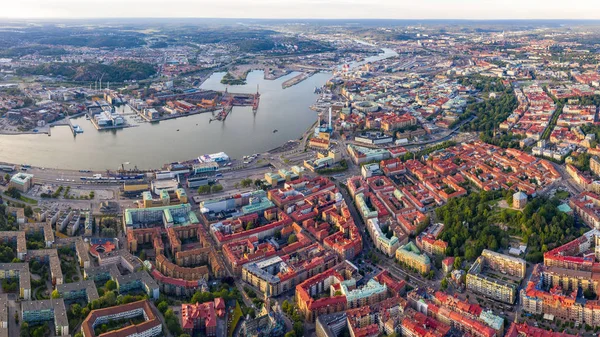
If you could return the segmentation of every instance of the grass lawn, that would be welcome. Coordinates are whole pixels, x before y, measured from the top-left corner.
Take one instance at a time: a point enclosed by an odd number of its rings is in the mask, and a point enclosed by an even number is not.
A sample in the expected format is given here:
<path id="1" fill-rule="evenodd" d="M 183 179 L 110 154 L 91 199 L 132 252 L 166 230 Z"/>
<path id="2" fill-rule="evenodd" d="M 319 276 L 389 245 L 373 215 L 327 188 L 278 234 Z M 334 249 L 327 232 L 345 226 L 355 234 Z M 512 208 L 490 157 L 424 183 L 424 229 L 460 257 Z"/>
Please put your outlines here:
<path id="1" fill-rule="evenodd" d="M 236 327 L 238 323 L 242 316 L 241 306 L 240 308 L 239 302 L 236 301 L 236 305 L 233 313 L 233 317 L 232 322 L 228 327 L 228 337 L 232 337 Z"/>

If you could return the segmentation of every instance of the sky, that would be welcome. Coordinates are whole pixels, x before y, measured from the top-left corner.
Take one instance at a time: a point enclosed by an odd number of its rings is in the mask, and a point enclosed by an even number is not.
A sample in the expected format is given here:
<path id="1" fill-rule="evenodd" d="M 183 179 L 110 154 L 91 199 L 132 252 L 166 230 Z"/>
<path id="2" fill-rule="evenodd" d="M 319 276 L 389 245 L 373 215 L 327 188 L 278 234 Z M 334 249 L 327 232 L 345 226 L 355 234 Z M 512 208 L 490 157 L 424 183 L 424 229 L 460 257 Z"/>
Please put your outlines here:
<path id="1" fill-rule="evenodd" d="M 600 0 L 408 0 L 0 0 L 0 18 L 145 18 L 302 18 L 313 18 L 342 19 L 346 18 L 385 19 L 474 19 L 479 20 L 502 19 L 600 19 Z"/>

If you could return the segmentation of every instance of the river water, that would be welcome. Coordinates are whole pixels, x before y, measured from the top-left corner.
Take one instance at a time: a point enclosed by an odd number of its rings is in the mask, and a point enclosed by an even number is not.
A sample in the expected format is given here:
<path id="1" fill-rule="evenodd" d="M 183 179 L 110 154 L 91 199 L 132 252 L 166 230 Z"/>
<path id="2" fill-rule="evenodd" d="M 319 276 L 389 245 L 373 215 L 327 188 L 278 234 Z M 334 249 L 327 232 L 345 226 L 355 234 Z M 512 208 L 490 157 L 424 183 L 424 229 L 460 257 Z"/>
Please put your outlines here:
<path id="1" fill-rule="evenodd" d="M 235 93 L 254 93 L 259 85 L 261 96 L 259 110 L 253 114 L 251 107 L 234 107 L 225 122 L 215 121 L 208 123 L 213 114 L 207 113 L 154 123 L 140 122 L 136 116 L 127 116 L 128 123 L 136 126 L 119 130 L 97 131 L 84 116 L 71 120 L 83 128 L 84 133 L 74 136 L 67 126 L 53 127 L 50 135 L 0 135 L 0 161 L 4 162 L 56 168 L 101 170 L 106 169 L 116 169 L 124 162 L 130 162 L 129 168 L 136 166 L 141 169 L 157 168 L 166 163 L 192 159 L 204 154 L 223 151 L 233 158 L 239 158 L 245 155 L 267 151 L 301 135 L 317 118 L 317 113 L 309 109 L 318 96 L 313 93 L 315 86 L 322 86 L 331 77 L 331 73 L 318 73 L 291 87 L 282 90 L 281 84 L 298 73 L 293 73 L 273 81 L 265 80 L 262 71 L 253 71 L 248 74 L 246 85 L 228 87 L 229 91 Z M 225 73 L 215 73 L 202 84 L 201 89 L 225 90 L 226 86 L 219 82 Z M 367 60 L 374 61 L 396 55 L 392 50 L 386 50 L 382 53 Z M 129 108 L 125 106 L 117 109 L 122 112 L 129 112 Z"/>

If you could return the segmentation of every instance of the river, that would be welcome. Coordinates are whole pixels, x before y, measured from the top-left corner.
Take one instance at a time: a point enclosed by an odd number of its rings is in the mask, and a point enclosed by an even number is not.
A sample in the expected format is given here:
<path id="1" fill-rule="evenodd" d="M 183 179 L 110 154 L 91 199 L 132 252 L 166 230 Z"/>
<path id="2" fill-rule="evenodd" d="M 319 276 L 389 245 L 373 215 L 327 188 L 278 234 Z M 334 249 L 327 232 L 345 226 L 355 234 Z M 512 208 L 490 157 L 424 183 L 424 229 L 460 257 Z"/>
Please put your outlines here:
<path id="1" fill-rule="evenodd" d="M 141 169 L 159 168 L 165 163 L 192 159 L 204 154 L 223 151 L 233 158 L 239 158 L 245 155 L 267 151 L 301 135 L 317 118 L 317 113 L 309 109 L 318 96 L 313 93 L 315 86 L 320 87 L 331 77 L 331 73 L 318 73 L 291 87 L 282 90 L 281 84 L 299 73 L 292 73 L 273 81 L 265 80 L 262 71 L 253 71 L 248 74 L 246 85 L 228 87 L 229 91 L 235 93 L 254 93 L 259 85 L 261 96 L 259 110 L 254 114 L 251 107 L 234 107 L 225 122 L 215 121 L 208 123 L 213 114 L 207 113 L 154 123 L 146 123 L 133 116 L 127 116 L 128 123 L 136 126 L 119 130 L 97 131 L 84 116 L 71 120 L 83 128 L 84 133 L 74 136 L 67 126 L 52 127 L 51 136 L 30 134 L 26 135 L 0 135 L 0 161 L 4 162 L 56 168 L 101 170 L 118 168 L 124 162 L 129 162 L 131 168 L 135 166 Z M 227 87 L 219 82 L 226 73 L 215 73 L 201 85 L 201 89 L 223 90 Z M 397 55 L 394 51 L 388 50 L 365 61 L 370 62 Z M 128 112 L 129 108 L 124 106 L 117 111 Z"/>

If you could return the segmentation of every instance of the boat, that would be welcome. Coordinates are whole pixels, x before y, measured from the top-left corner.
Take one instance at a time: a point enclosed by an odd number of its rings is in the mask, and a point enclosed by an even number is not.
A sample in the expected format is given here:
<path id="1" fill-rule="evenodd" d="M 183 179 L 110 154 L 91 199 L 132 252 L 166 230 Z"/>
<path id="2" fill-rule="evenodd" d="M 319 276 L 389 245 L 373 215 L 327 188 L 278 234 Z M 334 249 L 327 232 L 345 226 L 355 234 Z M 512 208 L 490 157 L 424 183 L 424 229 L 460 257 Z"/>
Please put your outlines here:
<path id="1" fill-rule="evenodd" d="M 90 120 L 90 117 L 87 113 L 86 116 L 86 120 Z"/>
<path id="2" fill-rule="evenodd" d="M 75 133 L 83 133 L 83 129 L 78 125 L 73 125 L 73 129 Z"/>
<path id="3" fill-rule="evenodd" d="M 277 133 L 279 131 L 276 129 L 272 131 L 274 132 L 272 133 Z"/>
<path id="4" fill-rule="evenodd" d="M 180 131 L 178 128 L 176 131 Z"/>

